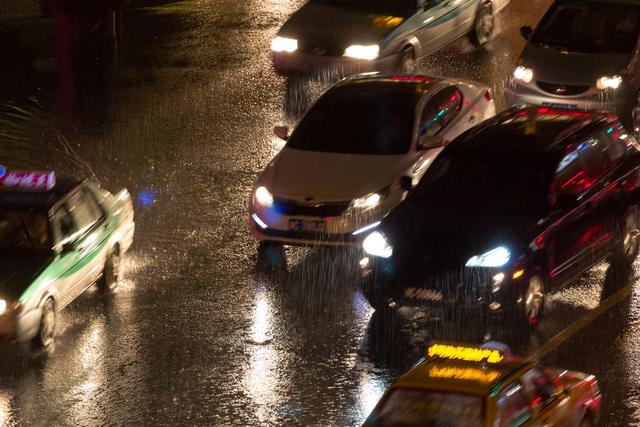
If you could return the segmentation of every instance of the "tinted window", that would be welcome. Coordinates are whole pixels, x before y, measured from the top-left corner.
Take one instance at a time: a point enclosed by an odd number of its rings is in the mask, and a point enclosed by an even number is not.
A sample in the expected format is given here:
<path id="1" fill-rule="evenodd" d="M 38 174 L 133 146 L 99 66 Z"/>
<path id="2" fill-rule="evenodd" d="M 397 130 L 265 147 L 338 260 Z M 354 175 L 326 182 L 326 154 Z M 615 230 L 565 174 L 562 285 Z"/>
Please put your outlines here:
<path id="1" fill-rule="evenodd" d="M 66 206 L 63 206 L 54 212 L 52 220 L 56 246 L 72 241 L 78 230 Z"/>
<path id="2" fill-rule="evenodd" d="M 548 403 L 550 399 L 554 398 L 556 393 L 556 388 L 547 376 L 543 372 L 536 368 L 534 368 L 526 372 L 522 377 L 522 384 L 532 402 L 544 406 Z"/>
<path id="3" fill-rule="evenodd" d="M 455 393 L 445 393 L 426 390 L 400 388 L 392 391 L 390 395 L 377 405 L 365 422 L 364 426 L 388 426 L 427 427 L 446 426 L 457 427 L 482 425 L 483 409 L 483 399 L 478 396 L 467 395 Z"/>
<path id="4" fill-rule="evenodd" d="M 610 127 L 606 129 L 603 140 L 607 146 L 606 154 L 612 167 L 616 166 L 623 160 L 627 147 L 625 140 L 621 138 L 629 137 L 624 133 L 624 128 L 617 122 Z"/>
<path id="5" fill-rule="evenodd" d="M 48 216 L 43 213 L 19 212 L 13 212 L 0 210 L 0 254 L 19 256 L 48 252 L 52 246 L 49 236 Z"/>
<path id="6" fill-rule="evenodd" d="M 426 104 L 421 117 L 420 126 L 420 136 L 426 136 L 435 135 L 449 124 L 459 113 L 462 107 L 462 94 L 456 87 L 449 87 L 436 94 Z"/>
<path id="7" fill-rule="evenodd" d="M 499 419 L 494 425 L 502 427 L 517 427 L 523 425 L 531 416 L 531 411 L 523 390 L 520 384 L 515 383 L 509 386 L 501 392 L 497 400 L 498 415 Z"/>
<path id="8" fill-rule="evenodd" d="M 79 232 L 84 232 L 98 222 L 101 216 L 101 212 L 97 208 L 95 201 L 91 199 L 82 191 L 79 191 L 70 196 L 66 204 Z"/>
<path id="9" fill-rule="evenodd" d="M 592 133 L 590 136 L 580 139 L 577 143 L 570 147 L 559 163 L 557 169 L 555 184 L 555 191 L 562 194 L 567 194 L 578 195 L 587 189 L 605 175 L 613 166 L 607 154 L 608 147 L 605 131 Z"/>
<path id="10" fill-rule="evenodd" d="M 561 159 L 557 167 L 554 183 L 554 193 L 561 194 L 566 194 L 577 195 L 586 189 L 589 185 L 588 179 L 579 155 L 578 147 L 572 147 Z"/>
<path id="11" fill-rule="evenodd" d="M 287 145 L 288 148 L 322 152 L 358 154 L 390 155 L 406 153 L 410 147 L 414 125 L 415 94 L 411 93 L 376 90 L 343 90 L 338 89 L 329 92 L 321 98 L 304 118 L 293 134 Z"/>
<path id="12" fill-rule="evenodd" d="M 575 52 L 590 53 L 627 53 L 633 50 L 637 42 L 640 19 L 640 9 L 637 5 L 611 2 L 601 2 L 577 0 L 562 0 L 555 3 L 545 15 L 537 28 L 532 38 L 532 42 L 536 44 Z"/>

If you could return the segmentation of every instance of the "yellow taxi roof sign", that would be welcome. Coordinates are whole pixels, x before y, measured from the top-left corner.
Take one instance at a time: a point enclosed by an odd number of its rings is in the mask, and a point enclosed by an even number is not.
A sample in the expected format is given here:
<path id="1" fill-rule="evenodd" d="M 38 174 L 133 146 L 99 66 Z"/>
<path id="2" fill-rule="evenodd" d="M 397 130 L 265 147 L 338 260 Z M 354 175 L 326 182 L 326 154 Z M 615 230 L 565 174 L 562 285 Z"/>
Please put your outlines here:
<path id="1" fill-rule="evenodd" d="M 461 345 L 442 343 L 432 343 L 427 350 L 427 357 L 447 360 L 480 363 L 485 362 L 491 364 L 495 364 L 504 361 L 506 356 L 501 350 L 494 348 L 487 348 L 472 346 Z"/>

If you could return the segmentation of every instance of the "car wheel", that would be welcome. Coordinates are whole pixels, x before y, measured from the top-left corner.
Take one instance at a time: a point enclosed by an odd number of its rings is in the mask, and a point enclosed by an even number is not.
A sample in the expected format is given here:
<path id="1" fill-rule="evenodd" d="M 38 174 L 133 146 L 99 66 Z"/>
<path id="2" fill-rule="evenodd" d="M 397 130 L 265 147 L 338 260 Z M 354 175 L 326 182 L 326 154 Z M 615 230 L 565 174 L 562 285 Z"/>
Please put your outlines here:
<path id="1" fill-rule="evenodd" d="M 520 305 L 521 314 L 522 314 L 521 318 L 525 323 L 531 327 L 535 327 L 540 320 L 544 308 L 545 294 L 545 284 L 544 280 L 541 276 L 536 274 L 529 278 L 526 288 L 522 295 L 522 301 Z"/>
<path id="2" fill-rule="evenodd" d="M 33 348 L 38 349 L 45 348 L 53 344 L 55 337 L 55 327 L 56 319 L 55 306 L 52 298 L 48 298 L 42 306 L 42 312 L 39 329 L 37 335 L 33 338 L 32 343 Z"/>
<path id="3" fill-rule="evenodd" d="M 633 132 L 635 136 L 640 135 L 640 91 L 636 93 L 636 98 L 633 104 L 631 111 L 631 124 Z"/>
<path id="4" fill-rule="evenodd" d="M 594 427 L 595 425 L 592 419 L 589 415 L 588 415 L 584 417 L 580 424 L 580 427 Z"/>
<path id="5" fill-rule="evenodd" d="M 470 34 L 470 41 L 477 47 L 481 47 L 491 40 L 494 30 L 494 19 L 493 10 L 491 4 L 483 4 L 479 9 L 476 15 L 473 28 Z"/>
<path id="6" fill-rule="evenodd" d="M 633 263 L 637 256 L 640 248 L 639 229 L 639 209 L 637 205 L 631 205 L 626 211 L 620 223 L 620 233 L 619 242 L 615 251 L 615 257 L 614 261 L 621 263 L 624 267 L 628 267 Z"/>
<path id="7" fill-rule="evenodd" d="M 100 290 L 106 293 L 113 291 L 117 286 L 121 278 L 121 258 L 117 249 L 118 248 L 114 248 L 107 258 L 104 267 L 102 276 L 98 283 Z"/>
<path id="8" fill-rule="evenodd" d="M 415 52 L 412 47 L 406 47 L 403 51 L 401 55 L 400 60 L 398 67 L 399 72 L 407 73 L 411 74 L 416 72 L 416 63 Z"/>

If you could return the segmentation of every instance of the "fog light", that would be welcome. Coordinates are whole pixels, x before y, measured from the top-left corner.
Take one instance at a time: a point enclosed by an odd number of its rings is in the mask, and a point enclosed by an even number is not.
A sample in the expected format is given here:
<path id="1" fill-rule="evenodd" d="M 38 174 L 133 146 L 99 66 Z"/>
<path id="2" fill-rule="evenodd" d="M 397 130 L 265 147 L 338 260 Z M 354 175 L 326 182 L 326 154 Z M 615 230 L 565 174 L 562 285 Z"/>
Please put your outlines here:
<path id="1" fill-rule="evenodd" d="M 492 302 L 489 306 L 489 307 L 492 311 L 496 311 L 496 310 L 500 309 L 501 305 L 500 303 L 496 302 Z"/>
<path id="2" fill-rule="evenodd" d="M 369 266 L 370 261 L 368 257 L 363 257 L 359 262 L 359 267 L 363 269 Z"/>

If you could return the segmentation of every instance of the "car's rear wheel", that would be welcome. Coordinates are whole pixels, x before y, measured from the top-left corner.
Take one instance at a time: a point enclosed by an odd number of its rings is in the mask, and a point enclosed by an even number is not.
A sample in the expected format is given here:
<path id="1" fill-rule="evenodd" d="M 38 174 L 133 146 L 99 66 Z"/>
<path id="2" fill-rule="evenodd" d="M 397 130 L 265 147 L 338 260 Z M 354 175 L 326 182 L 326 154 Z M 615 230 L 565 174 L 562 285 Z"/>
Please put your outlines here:
<path id="1" fill-rule="evenodd" d="M 481 47 L 491 40 L 493 36 L 495 22 L 494 20 L 493 9 L 491 3 L 483 3 L 478 10 L 474 22 L 474 26 L 469 35 L 470 41 L 477 47 Z"/>
<path id="2" fill-rule="evenodd" d="M 103 271 L 102 277 L 98 280 L 98 285 L 101 291 L 105 293 L 110 293 L 116 288 L 121 278 L 121 258 L 117 247 L 116 246 L 107 257 Z"/>
<path id="3" fill-rule="evenodd" d="M 639 236 L 640 230 L 640 222 L 639 218 L 640 210 L 638 205 L 631 205 L 625 212 L 620 223 L 620 232 L 619 241 L 615 250 L 614 257 L 614 262 L 621 264 L 624 267 L 629 267 L 633 263 L 637 256 L 640 248 L 640 240 Z"/>
<path id="4" fill-rule="evenodd" d="M 415 52 L 412 47 L 406 47 L 402 52 L 398 66 L 398 71 L 405 73 L 416 73 L 416 61 Z"/>
<path id="5" fill-rule="evenodd" d="M 55 329 L 56 319 L 55 306 L 52 298 L 48 298 L 42 306 L 42 311 L 38 333 L 32 340 L 32 347 L 36 349 L 40 349 L 48 347 L 54 343 L 55 337 Z"/>

